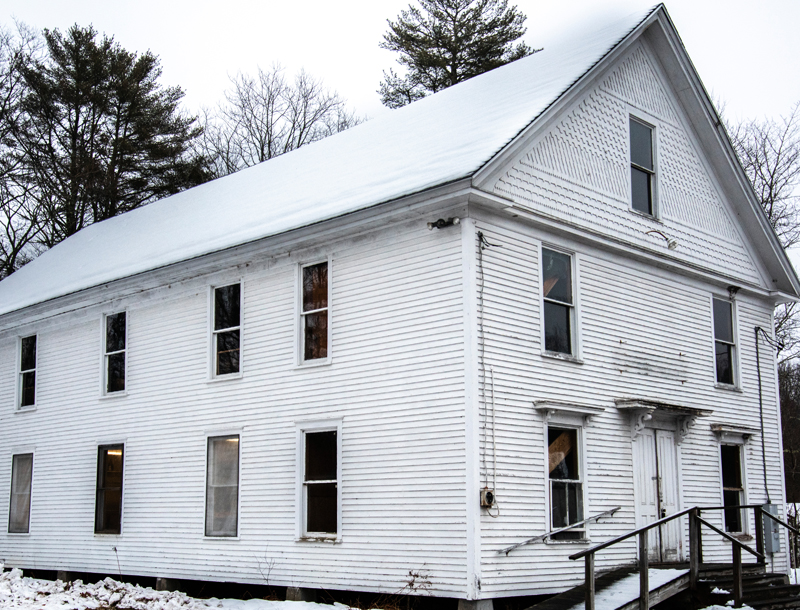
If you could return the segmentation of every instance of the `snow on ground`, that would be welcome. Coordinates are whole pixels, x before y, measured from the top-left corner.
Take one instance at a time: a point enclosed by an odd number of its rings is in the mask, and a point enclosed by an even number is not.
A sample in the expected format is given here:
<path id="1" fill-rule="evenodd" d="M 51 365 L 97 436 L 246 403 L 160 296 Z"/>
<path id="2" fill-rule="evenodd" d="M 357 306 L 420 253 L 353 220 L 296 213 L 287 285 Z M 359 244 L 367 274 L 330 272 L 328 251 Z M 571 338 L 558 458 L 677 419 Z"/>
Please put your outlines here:
<path id="1" fill-rule="evenodd" d="M 108 578 L 93 584 L 85 584 L 80 580 L 69 583 L 36 579 L 24 577 L 18 568 L 4 573 L 0 564 L 0 605 L 3 610 L 98 610 L 112 608 L 132 610 L 316 610 L 337 608 L 343 610 L 349 607 L 342 604 L 326 605 L 307 602 L 275 601 L 252 599 L 248 600 L 222 599 L 196 599 L 179 592 L 156 591 L 150 588 L 120 582 Z"/>

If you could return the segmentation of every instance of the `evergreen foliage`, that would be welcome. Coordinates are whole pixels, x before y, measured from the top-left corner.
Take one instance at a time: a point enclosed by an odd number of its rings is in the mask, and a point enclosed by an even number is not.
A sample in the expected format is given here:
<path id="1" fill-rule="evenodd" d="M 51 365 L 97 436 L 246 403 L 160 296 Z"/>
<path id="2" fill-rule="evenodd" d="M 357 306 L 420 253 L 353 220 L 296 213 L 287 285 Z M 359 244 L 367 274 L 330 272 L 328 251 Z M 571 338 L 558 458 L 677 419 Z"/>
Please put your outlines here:
<path id="1" fill-rule="evenodd" d="M 141 55 L 127 51 L 106 35 L 100 39 L 92 27 L 82 28 L 76 25 L 63 34 L 57 30 L 44 30 L 44 55 L 20 67 L 26 91 L 20 101 L 21 117 L 15 131 L 39 208 L 40 232 L 38 238 L 43 246 L 50 247 L 91 223 L 101 221 L 207 180 L 204 159 L 192 153 L 191 142 L 203 132 L 194 118 L 182 115 L 178 106 L 184 94 L 180 87 L 162 87 L 158 82 L 161 72 L 158 58 L 149 51 Z"/>
<path id="2" fill-rule="evenodd" d="M 383 104 L 391 108 L 397 108 L 492 69 L 536 52 L 522 42 L 514 44 L 526 31 L 523 24 L 526 18 L 515 6 L 509 8 L 507 0 L 419 0 L 421 8 L 411 5 L 393 22 L 388 20 L 389 28 L 380 47 L 400 53 L 398 62 L 407 69 L 406 75 L 399 75 L 392 69 L 385 73 L 378 92 Z"/>

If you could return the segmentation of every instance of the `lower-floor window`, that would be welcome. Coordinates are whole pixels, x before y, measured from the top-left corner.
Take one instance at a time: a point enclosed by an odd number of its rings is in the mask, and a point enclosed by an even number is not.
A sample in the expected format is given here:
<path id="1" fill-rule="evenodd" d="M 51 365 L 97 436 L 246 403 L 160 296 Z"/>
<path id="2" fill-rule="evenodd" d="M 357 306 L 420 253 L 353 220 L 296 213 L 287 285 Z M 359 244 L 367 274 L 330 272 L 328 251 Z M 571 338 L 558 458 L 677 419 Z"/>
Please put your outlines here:
<path id="1" fill-rule="evenodd" d="M 723 497 L 725 528 L 726 532 L 744 532 L 742 510 L 735 507 L 744 505 L 744 492 L 741 463 L 741 445 L 721 445 L 721 462 Z"/>
<path id="2" fill-rule="evenodd" d="M 97 490 L 96 496 L 95 533 L 106 534 L 121 534 L 122 499 L 124 446 L 120 445 L 98 446 Z"/>
<path id="3" fill-rule="evenodd" d="M 239 479 L 239 435 L 231 435 L 229 436 L 209 437 L 208 442 L 205 535 L 217 537 L 234 537 L 238 535 L 238 501 Z"/>
<path id="4" fill-rule="evenodd" d="M 8 533 L 28 533 L 30 520 L 31 490 L 32 476 L 33 454 L 22 454 L 12 456 L 12 475 Z"/>
<path id="5" fill-rule="evenodd" d="M 580 522 L 584 519 L 583 502 L 583 494 L 579 448 L 578 430 L 573 428 L 548 427 L 548 458 L 550 497 L 551 531 L 559 529 Z M 581 526 L 553 535 L 552 539 L 561 540 L 581 539 L 585 537 L 585 530 Z"/>
<path id="6" fill-rule="evenodd" d="M 305 433 L 304 444 L 304 507 L 305 519 L 304 530 L 307 535 L 323 534 L 324 535 L 337 534 L 338 512 L 337 447 L 337 430 L 328 431 L 309 431 Z"/>

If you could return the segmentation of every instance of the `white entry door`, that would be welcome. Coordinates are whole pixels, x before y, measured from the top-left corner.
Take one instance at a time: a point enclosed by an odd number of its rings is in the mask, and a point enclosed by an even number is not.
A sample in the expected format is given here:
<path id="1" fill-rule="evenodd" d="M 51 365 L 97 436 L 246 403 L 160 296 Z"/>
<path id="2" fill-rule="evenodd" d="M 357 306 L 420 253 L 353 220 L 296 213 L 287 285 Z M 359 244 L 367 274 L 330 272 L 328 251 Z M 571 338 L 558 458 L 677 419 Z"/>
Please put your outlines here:
<path id="1" fill-rule="evenodd" d="M 646 428 L 639 433 L 634 441 L 634 452 L 638 516 L 640 527 L 678 511 L 678 469 L 674 431 Z M 683 560 L 681 528 L 680 518 L 649 531 L 649 560 L 653 562 L 677 562 Z"/>

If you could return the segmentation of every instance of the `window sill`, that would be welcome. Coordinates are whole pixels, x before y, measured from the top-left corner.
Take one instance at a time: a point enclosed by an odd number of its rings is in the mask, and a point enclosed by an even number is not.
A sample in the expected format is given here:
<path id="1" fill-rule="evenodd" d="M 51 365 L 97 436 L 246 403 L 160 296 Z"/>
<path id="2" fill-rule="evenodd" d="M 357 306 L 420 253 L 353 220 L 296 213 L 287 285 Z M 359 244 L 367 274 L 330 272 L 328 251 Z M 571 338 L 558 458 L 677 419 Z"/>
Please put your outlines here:
<path id="1" fill-rule="evenodd" d="M 203 540 L 226 541 L 240 541 L 240 535 L 234 536 L 213 536 L 203 535 Z"/>
<path id="2" fill-rule="evenodd" d="M 569 362 L 576 364 L 584 364 L 583 360 L 572 355 L 559 353 L 557 352 L 544 351 L 540 353 L 542 357 L 547 358 Z"/>
<path id="3" fill-rule="evenodd" d="M 13 537 L 30 537 L 32 533 L 28 532 L 7 532 L 7 535 Z"/>
<path id="4" fill-rule="evenodd" d="M 587 538 L 578 539 L 570 540 L 554 540 L 550 538 L 546 538 L 544 542 L 549 545 L 561 545 L 590 544 L 591 540 Z"/>
<path id="5" fill-rule="evenodd" d="M 720 383 L 715 383 L 715 389 L 723 390 L 733 392 L 739 393 L 743 393 L 743 390 L 739 387 L 735 385 L 726 384 Z"/>
<path id="6" fill-rule="evenodd" d="M 317 543 L 336 544 L 340 544 L 342 541 L 340 537 L 334 536 L 319 536 L 305 535 L 295 539 L 296 542 L 307 543 Z"/>
<path id="7" fill-rule="evenodd" d="M 243 379 L 243 372 L 235 373 L 211 377 L 205 381 L 210 384 L 229 381 Z"/>
<path id="8" fill-rule="evenodd" d="M 94 532 L 93 536 L 98 537 L 118 537 L 118 538 L 122 537 L 122 533 L 102 532 Z"/>
<path id="9" fill-rule="evenodd" d="M 100 400 L 108 400 L 118 398 L 127 397 L 128 395 L 127 389 L 123 391 L 101 394 Z"/>
<path id="10" fill-rule="evenodd" d="M 324 359 L 318 359 L 306 361 L 300 363 L 295 366 L 295 370 L 299 370 L 309 368 L 314 368 L 331 365 L 333 358 L 329 357 Z"/>
<path id="11" fill-rule="evenodd" d="M 37 411 L 37 406 L 33 405 L 35 406 L 18 407 L 15 411 L 15 413 L 19 414 L 24 413 L 33 412 Z"/>
<path id="12" fill-rule="evenodd" d="M 639 216 L 655 222 L 659 224 L 664 224 L 658 217 L 653 214 L 651 214 L 637 210 L 629 206 L 629 211 Z"/>

